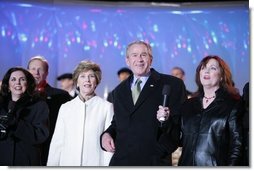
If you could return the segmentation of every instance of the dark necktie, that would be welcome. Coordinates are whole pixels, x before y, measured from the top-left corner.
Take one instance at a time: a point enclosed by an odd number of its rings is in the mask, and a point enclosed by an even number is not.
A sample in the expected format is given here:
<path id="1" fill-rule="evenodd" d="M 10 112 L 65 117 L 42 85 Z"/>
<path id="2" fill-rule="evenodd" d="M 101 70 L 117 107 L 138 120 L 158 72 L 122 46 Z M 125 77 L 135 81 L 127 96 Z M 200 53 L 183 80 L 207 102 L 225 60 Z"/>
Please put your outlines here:
<path id="1" fill-rule="evenodd" d="M 137 79 L 134 86 L 132 90 L 132 96 L 134 104 L 135 104 L 138 98 L 141 91 L 141 85 L 142 81 L 139 79 Z"/>

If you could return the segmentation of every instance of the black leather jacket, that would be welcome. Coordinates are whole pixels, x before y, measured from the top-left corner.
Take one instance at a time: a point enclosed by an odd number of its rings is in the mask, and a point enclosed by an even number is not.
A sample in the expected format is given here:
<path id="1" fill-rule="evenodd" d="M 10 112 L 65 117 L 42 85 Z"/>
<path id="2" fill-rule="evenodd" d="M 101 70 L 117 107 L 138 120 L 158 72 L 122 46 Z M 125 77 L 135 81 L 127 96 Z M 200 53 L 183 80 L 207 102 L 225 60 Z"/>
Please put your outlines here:
<path id="1" fill-rule="evenodd" d="M 182 109 L 181 127 L 182 133 L 182 138 L 181 140 L 183 149 L 182 150 L 182 154 L 180 158 L 179 165 L 186 166 L 228 166 L 239 165 L 241 155 L 242 137 L 242 127 L 240 121 L 240 101 L 233 99 L 226 91 L 219 89 L 216 93 L 216 99 L 205 109 L 203 109 L 202 104 L 202 96 L 197 97 L 187 100 Z"/>

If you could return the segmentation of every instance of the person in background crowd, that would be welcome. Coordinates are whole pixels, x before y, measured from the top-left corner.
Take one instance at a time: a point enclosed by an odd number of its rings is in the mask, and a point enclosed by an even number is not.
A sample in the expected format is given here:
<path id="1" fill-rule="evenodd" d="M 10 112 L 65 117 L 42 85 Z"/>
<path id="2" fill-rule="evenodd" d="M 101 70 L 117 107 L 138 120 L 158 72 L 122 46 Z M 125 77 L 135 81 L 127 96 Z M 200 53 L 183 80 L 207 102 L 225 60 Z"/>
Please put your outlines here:
<path id="1" fill-rule="evenodd" d="M 79 91 L 78 97 L 62 105 L 60 109 L 54 134 L 51 142 L 47 165 L 50 166 L 108 166 L 112 153 L 105 152 L 100 147 L 100 134 L 109 126 L 113 116 L 113 105 L 95 94 L 95 90 L 101 80 L 101 68 L 96 64 L 89 61 L 81 61 L 74 71 L 74 81 Z"/>
<path id="2" fill-rule="evenodd" d="M 78 92 L 74 84 L 72 76 L 72 73 L 65 73 L 57 77 L 57 80 L 61 82 L 60 83 L 61 89 L 62 89 L 68 92 L 71 97 L 74 98 L 78 95 Z"/>
<path id="3" fill-rule="evenodd" d="M 176 66 L 172 68 L 171 71 L 171 75 L 176 77 L 184 81 L 185 81 L 185 71 L 180 67 Z M 176 151 L 172 153 L 172 164 L 173 166 L 177 166 L 178 164 L 179 159 L 181 155 L 182 148 L 180 147 L 178 147 Z M 190 98 L 192 97 L 193 92 L 190 91 L 186 89 L 187 97 Z"/>
<path id="4" fill-rule="evenodd" d="M 128 78 L 129 76 L 133 74 L 131 70 L 129 68 L 125 67 L 124 67 L 120 69 L 119 69 L 117 73 L 119 81 L 121 82 Z"/>
<path id="5" fill-rule="evenodd" d="M 50 143 L 54 130 L 57 117 L 60 106 L 71 99 L 70 95 L 66 91 L 56 88 L 53 87 L 48 84 L 46 80 L 49 72 L 49 66 L 47 61 L 44 57 L 40 56 L 35 56 L 30 59 L 27 67 L 31 74 L 32 74 L 36 81 L 37 86 L 36 87 L 37 91 L 39 91 L 40 95 L 45 99 L 47 104 L 48 104 L 49 110 L 50 130 L 49 138 L 47 140 L 44 144 L 43 146 L 42 157 L 42 164 L 46 166 L 48 153 Z"/>
<path id="6" fill-rule="evenodd" d="M 243 165 L 245 166 L 249 166 L 249 121 L 250 123 L 249 118 L 249 82 L 247 82 L 244 87 L 243 90 L 242 100 L 243 102 Z"/>
<path id="7" fill-rule="evenodd" d="M 183 80 L 184 82 L 185 78 L 185 72 L 182 68 L 175 66 L 177 67 L 173 67 L 171 71 L 171 75 Z M 188 98 L 192 97 L 193 92 L 190 91 L 186 89 L 187 95 Z"/>
<path id="8" fill-rule="evenodd" d="M 179 162 L 179 166 L 231 166 L 240 165 L 242 155 L 241 151 L 242 147 L 242 135 L 241 110 L 240 96 L 232 84 L 232 77 L 230 69 L 226 63 L 218 56 L 207 56 L 201 60 L 196 70 L 196 82 L 198 87 L 198 91 L 193 98 L 187 100 L 181 108 L 181 126 L 182 136 L 181 140 L 182 144 L 182 153 Z"/>
<path id="9" fill-rule="evenodd" d="M 8 70 L 4 76 L 1 87 L 0 96 L 0 153 L 1 151 L 0 160 L 0 166 L 41 166 L 40 152 L 41 153 L 40 145 L 48 138 L 49 134 L 48 121 L 48 117 L 49 113 L 47 104 L 40 98 L 35 93 L 35 89 L 36 85 L 33 77 L 26 69 L 19 67 L 13 67 Z"/>
<path id="10" fill-rule="evenodd" d="M 120 83 L 126 79 L 131 75 L 133 74 L 131 70 L 129 68 L 125 67 L 124 67 L 120 69 L 119 69 L 117 73 L 119 81 L 120 81 Z M 108 95 L 107 100 L 110 102 L 112 102 L 112 96 L 111 91 Z"/>
<path id="11" fill-rule="evenodd" d="M 151 45 L 143 41 L 135 41 L 128 45 L 126 52 L 126 63 L 134 74 L 132 75 L 118 85 L 112 92 L 112 100 L 114 108 L 114 115 L 111 124 L 105 132 L 101 136 L 101 145 L 104 150 L 114 153 L 110 163 L 111 166 L 137 166 L 160 165 L 171 165 L 171 160 L 168 158 L 177 147 L 177 141 L 179 130 L 175 125 L 178 121 L 179 108 L 186 98 L 185 87 L 183 81 L 172 76 L 159 73 L 151 67 L 153 58 Z M 161 106 L 163 99 L 162 91 L 165 84 L 169 86 L 171 90 L 168 96 L 169 101 L 166 107 Z M 157 118 L 165 118 L 165 121 L 161 123 Z"/>

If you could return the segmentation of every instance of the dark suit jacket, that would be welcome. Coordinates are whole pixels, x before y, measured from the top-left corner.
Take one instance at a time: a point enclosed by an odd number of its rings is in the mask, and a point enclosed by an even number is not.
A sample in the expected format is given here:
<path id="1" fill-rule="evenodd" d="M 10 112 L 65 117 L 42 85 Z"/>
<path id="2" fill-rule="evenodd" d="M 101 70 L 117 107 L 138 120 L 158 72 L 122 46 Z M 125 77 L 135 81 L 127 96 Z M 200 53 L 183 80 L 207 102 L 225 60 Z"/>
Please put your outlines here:
<path id="1" fill-rule="evenodd" d="M 116 150 L 111 160 L 110 165 L 114 165 L 133 166 L 137 165 L 141 166 L 156 165 L 160 165 L 162 164 L 160 159 L 169 155 L 177 148 L 177 137 L 179 133 L 178 117 L 178 111 L 181 104 L 186 98 L 185 88 L 183 81 L 172 76 L 161 74 L 152 69 L 151 70 L 151 74 L 142 90 L 138 99 L 135 105 L 133 104 L 130 85 L 133 79 L 133 75 L 118 85 L 112 92 L 112 96 L 115 113 L 111 124 L 105 132 L 107 132 L 114 138 Z M 169 106 L 171 112 L 171 116 L 164 124 L 162 128 L 159 128 L 160 124 L 156 118 L 158 106 L 162 104 L 163 99 L 162 92 L 163 86 L 166 84 L 170 85 L 171 89 L 168 106 Z M 167 165 L 171 163 L 170 159 L 167 159 Z"/>

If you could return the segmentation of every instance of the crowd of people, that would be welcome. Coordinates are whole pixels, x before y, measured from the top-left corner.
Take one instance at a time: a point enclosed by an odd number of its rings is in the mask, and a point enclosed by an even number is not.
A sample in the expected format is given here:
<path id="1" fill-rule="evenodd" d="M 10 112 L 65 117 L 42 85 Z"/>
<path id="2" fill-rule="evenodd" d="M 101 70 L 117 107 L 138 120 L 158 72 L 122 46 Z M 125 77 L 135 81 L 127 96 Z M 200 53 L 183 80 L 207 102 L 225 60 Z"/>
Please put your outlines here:
<path id="1" fill-rule="evenodd" d="M 61 82 L 61 89 L 50 86 L 47 81 L 49 65 L 46 59 L 41 56 L 32 57 L 28 62 L 27 69 L 22 67 L 11 67 L 3 77 L 0 92 L 0 165 L 5 166 L 170 166 L 175 165 L 171 154 L 180 149 L 178 166 L 249 166 L 249 82 L 244 88 L 242 97 L 235 87 L 229 66 L 221 57 L 214 55 L 207 56 L 202 59 L 196 69 L 195 80 L 198 88 L 196 92 L 187 91 L 184 81 L 185 71 L 179 67 L 173 67 L 170 74 L 163 74 L 152 68 L 153 56 L 152 47 L 144 41 L 134 41 L 127 46 L 125 60 L 128 68 L 121 68 L 118 72 L 119 84 L 110 92 L 107 100 L 98 96 L 95 92 L 102 79 L 102 72 L 100 66 L 92 61 L 81 61 L 75 68 L 73 73 L 66 73 L 56 79 Z"/>

